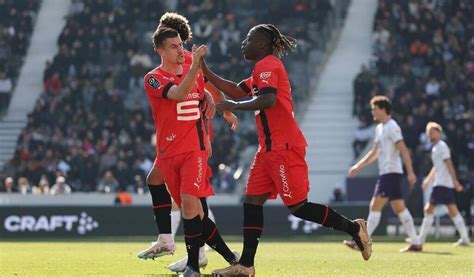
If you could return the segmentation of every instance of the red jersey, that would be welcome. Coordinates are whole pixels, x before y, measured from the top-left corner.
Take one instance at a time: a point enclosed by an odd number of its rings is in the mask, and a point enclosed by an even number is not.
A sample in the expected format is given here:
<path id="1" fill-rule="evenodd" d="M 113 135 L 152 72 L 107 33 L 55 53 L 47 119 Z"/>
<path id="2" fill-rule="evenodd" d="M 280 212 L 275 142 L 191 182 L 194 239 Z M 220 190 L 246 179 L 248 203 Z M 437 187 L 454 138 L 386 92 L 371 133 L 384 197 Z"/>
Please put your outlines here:
<path id="1" fill-rule="evenodd" d="M 203 118 L 200 105 L 204 97 L 204 82 L 203 77 L 199 75 L 192 89 L 189 93 L 185 100 L 181 101 L 172 100 L 167 98 L 167 94 L 170 88 L 174 85 L 179 85 L 189 71 L 191 65 L 187 64 L 183 64 L 183 74 L 179 76 L 166 72 L 158 67 L 146 74 L 144 78 L 144 85 L 149 101 L 156 129 L 157 151 L 158 158 L 165 158 L 187 152 L 206 150 L 205 140 L 206 134 Z"/>
<path id="2" fill-rule="evenodd" d="M 286 70 L 281 60 L 270 54 L 256 63 L 253 69 L 251 77 L 247 78 L 238 84 L 249 96 L 257 96 L 263 93 L 276 93 L 276 104 L 271 108 L 263 110 L 255 111 L 256 117 L 256 121 L 259 137 L 259 150 L 264 149 L 267 151 L 282 149 L 292 146 L 301 146 L 306 147 L 307 143 L 294 117 L 293 107 L 290 84 Z"/>

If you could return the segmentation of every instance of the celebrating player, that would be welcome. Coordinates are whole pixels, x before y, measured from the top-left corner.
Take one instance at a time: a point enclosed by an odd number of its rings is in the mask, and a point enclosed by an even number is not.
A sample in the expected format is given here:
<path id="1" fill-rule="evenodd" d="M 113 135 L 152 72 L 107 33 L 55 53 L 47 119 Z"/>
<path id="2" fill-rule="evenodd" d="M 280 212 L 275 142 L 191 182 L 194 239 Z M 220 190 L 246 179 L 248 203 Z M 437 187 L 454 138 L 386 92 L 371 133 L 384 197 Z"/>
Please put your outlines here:
<path id="1" fill-rule="evenodd" d="M 296 47 L 296 41 L 292 38 L 284 35 L 274 26 L 270 24 L 260 24 L 251 29 L 242 44 L 243 52 L 246 59 L 255 62 L 251 77 L 237 84 L 231 81 L 223 79 L 211 71 L 203 61 L 203 70 L 208 80 L 225 93 L 235 99 L 251 96 L 252 100 L 240 101 L 233 101 L 227 100 L 220 102 L 217 106 L 219 111 L 248 110 L 255 111 L 259 138 L 259 148 L 252 166 L 247 186 L 244 207 L 244 221 L 243 225 L 244 249 L 239 263 L 223 269 L 215 270 L 213 274 L 226 276 L 236 274 L 255 275 L 254 260 L 260 236 L 263 230 L 263 205 L 267 199 L 274 199 L 278 194 L 294 215 L 300 218 L 321 224 L 328 227 L 343 231 L 351 235 L 360 248 L 364 259 L 369 259 L 371 252 L 371 245 L 366 229 L 366 223 L 361 219 L 351 221 L 327 206 L 306 201 L 309 188 L 308 171 L 305 159 L 306 141 L 294 118 L 290 84 L 286 70 L 279 57 Z"/>
<path id="2" fill-rule="evenodd" d="M 147 94 L 155 123 L 157 134 L 158 161 L 166 186 L 155 186 L 161 190 L 169 190 L 169 195 L 163 191 L 156 193 L 157 197 L 153 199 L 154 203 L 155 213 L 159 227 L 160 237 L 159 242 L 163 238 L 163 247 L 170 251 L 174 250 L 174 244 L 171 240 L 170 227 L 171 196 L 175 202 L 182 210 L 186 248 L 188 253 L 187 265 L 183 274 L 190 276 L 199 276 L 199 267 L 198 262 L 199 250 L 204 240 L 223 256 L 230 264 L 235 263 L 235 255 L 230 250 L 220 236 L 213 221 L 208 218 L 204 210 L 206 206 L 199 200 L 214 194 L 212 188 L 206 180 L 208 151 L 210 144 L 206 132 L 200 106 L 204 98 L 204 79 L 199 73 L 201 57 L 208 51 L 205 46 L 198 47 L 193 53 L 193 61 L 191 65 L 184 64 L 184 50 L 182 42 L 177 31 L 169 28 L 156 29 L 153 35 L 153 45 L 155 50 L 160 56 L 162 61 L 161 65 L 148 73 L 144 79 Z"/>
<path id="3" fill-rule="evenodd" d="M 188 20 L 183 16 L 176 13 L 166 12 L 161 18 L 157 29 L 170 28 L 177 31 L 184 44 L 192 39 L 192 32 Z M 152 197 L 152 199 L 159 198 L 159 193 L 170 195 L 167 190 L 157 189 L 156 184 L 160 185 L 164 183 L 157 161 L 155 161 L 154 165 L 148 175 L 147 179 Z M 163 245 L 158 238 L 157 241 L 151 243 L 150 247 L 142 251 L 138 255 L 139 258 L 144 259 L 159 257 L 163 255 L 172 254 L 175 248 Z M 171 239 L 174 245 L 174 238 L 181 220 L 181 212 L 173 201 L 171 212 L 171 218 L 167 217 L 163 224 L 167 225 L 171 224 L 171 227 L 165 228 L 167 230 L 171 228 Z M 184 271 L 187 261 L 187 255 L 185 257 L 167 266 L 171 271 L 180 272 Z M 217 101 L 225 98 L 221 92 L 215 89 L 209 81 L 204 88 L 211 93 L 212 97 L 205 98 L 211 102 L 213 97 Z M 223 114 L 226 121 L 231 124 L 231 130 L 236 130 L 238 123 L 237 117 L 231 111 Z M 205 248 L 203 245 L 199 251 L 199 267 L 207 267 L 208 261 L 205 252 Z M 192 63 L 192 53 L 184 49 L 184 63 L 188 64 Z M 204 109 L 206 114 L 206 119 L 212 116 L 212 105 L 205 105 Z M 211 209 L 203 209 L 207 210 L 209 218 L 215 222 Z M 160 213 L 159 209 L 154 208 L 157 227 L 160 216 L 156 216 L 156 212 Z M 208 176 L 205 178 L 207 183 L 212 174 L 211 170 L 208 166 Z M 209 120 L 210 140 L 212 140 L 212 126 Z M 206 198 L 201 199 L 203 207 L 207 207 Z M 233 253 L 238 256 L 237 252 Z"/>

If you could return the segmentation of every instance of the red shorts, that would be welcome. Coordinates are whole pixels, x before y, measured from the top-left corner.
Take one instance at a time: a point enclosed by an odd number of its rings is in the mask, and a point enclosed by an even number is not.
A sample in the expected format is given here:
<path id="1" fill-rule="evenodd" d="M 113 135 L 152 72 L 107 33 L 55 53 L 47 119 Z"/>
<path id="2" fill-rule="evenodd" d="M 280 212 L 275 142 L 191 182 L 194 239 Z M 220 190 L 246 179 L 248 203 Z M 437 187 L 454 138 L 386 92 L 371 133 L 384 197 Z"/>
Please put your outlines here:
<path id="1" fill-rule="evenodd" d="M 204 151 L 198 151 L 194 152 L 188 152 L 164 159 L 159 159 L 159 166 L 168 190 L 171 196 L 177 205 L 181 208 L 181 194 L 187 194 L 200 198 L 214 195 L 213 189 L 209 182 L 210 174 L 210 170 L 207 163 L 207 153 Z"/>
<path id="2" fill-rule="evenodd" d="M 291 147 L 293 148 L 266 152 L 257 152 L 250 173 L 246 190 L 246 195 L 261 195 L 270 193 L 269 199 L 275 199 L 278 193 L 286 206 L 294 205 L 307 199 L 307 195 L 309 191 L 308 168 L 305 159 L 305 155 L 306 151 L 305 147 Z"/>

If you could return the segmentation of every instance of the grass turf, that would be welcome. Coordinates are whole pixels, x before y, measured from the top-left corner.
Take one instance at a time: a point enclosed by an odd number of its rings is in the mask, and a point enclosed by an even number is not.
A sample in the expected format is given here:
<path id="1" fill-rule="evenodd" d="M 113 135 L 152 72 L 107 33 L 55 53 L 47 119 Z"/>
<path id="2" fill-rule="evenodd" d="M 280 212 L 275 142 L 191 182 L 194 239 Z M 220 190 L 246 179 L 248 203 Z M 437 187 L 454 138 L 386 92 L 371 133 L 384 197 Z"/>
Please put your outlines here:
<path id="1" fill-rule="evenodd" d="M 372 258 L 366 263 L 358 252 L 346 248 L 339 242 L 264 242 L 260 243 L 256 260 L 256 272 L 258 276 L 387 276 L 474 276 L 474 247 L 453 248 L 451 243 L 443 242 L 426 243 L 423 253 L 399 253 L 399 249 L 406 244 L 399 242 L 374 242 Z M 16 242 L 12 241 L 0 242 L 0 276 L 77 276 L 81 275 L 134 276 L 173 276 L 164 266 L 182 257 L 185 253 L 184 243 L 178 241 L 178 249 L 174 256 L 167 256 L 147 261 L 136 259 L 136 253 L 149 245 L 144 242 L 133 242 L 119 240 L 102 242 L 92 241 L 75 241 L 70 242 L 58 241 L 40 242 L 22 241 Z M 226 266 L 225 261 L 215 252 L 208 252 L 209 266 L 201 273 L 210 274 L 213 269 Z M 231 248 L 241 250 L 241 243 L 231 242 Z"/>

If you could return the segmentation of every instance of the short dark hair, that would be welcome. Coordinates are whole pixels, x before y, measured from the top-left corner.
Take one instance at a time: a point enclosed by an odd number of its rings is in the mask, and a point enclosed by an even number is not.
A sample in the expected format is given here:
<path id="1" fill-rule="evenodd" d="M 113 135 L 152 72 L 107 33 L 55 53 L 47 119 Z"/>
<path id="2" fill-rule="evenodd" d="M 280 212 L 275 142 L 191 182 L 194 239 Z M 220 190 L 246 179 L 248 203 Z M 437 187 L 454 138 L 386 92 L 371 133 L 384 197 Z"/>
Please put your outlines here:
<path id="1" fill-rule="evenodd" d="M 169 38 L 172 38 L 180 36 L 179 35 L 177 31 L 173 29 L 169 28 L 159 28 L 153 33 L 152 38 L 153 47 L 156 51 L 159 48 L 163 47 L 164 41 Z"/>
<path id="2" fill-rule="evenodd" d="M 160 19 L 159 25 L 158 28 L 170 28 L 176 30 L 179 34 L 183 42 L 183 43 L 187 41 L 192 39 L 192 31 L 187 18 L 177 13 L 171 12 L 166 12 Z"/>
<path id="3" fill-rule="evenodd" d="M 370 101 L 370 105 L 372 106 L 376 106 L 381 109 L 384 109 L 387 114 L 390 115 L 391 113 L 391 108 L 392 108 L 390 99 L 387 97 L 382 95 L 378 95 L 373 97 L 372 98 Z"/>

